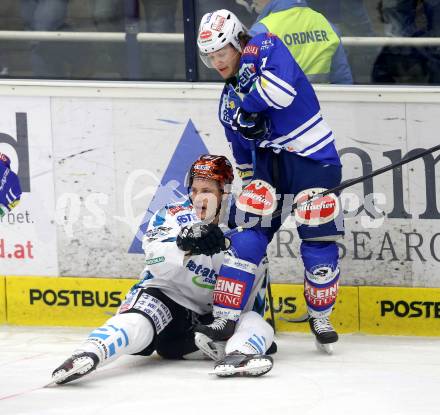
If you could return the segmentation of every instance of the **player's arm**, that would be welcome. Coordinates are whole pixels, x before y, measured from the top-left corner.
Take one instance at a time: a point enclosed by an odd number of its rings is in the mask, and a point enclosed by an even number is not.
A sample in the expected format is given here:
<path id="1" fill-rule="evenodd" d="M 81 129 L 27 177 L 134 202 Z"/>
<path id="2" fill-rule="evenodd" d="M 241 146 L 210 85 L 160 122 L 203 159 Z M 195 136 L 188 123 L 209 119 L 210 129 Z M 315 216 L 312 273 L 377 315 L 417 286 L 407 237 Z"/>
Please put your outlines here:
<path id="1" fill-rule="evenodd" d="M 156 213 L 151 219 L 143 240 L 142 246 L 145 253 L 146 263 L 145 270 L 149 270 L 156 276 L 172 271 L 174 269 L 184 266 L 185 257 L 185 253 L 177 247 L 176 243 L 180 228 L 176 220 L 176 217 L 168 212 L 167 208 L 163 208 Z"/>
<path id="2" fill-rule="evenodd" d="M 274 109 L 281 109 L 285 108 L 291 104 L 297 94 L 294 86 L 300 72 L 300 68 L 294 60 L 289 51 L 279 38 L 274 35 L 265 33 L 255 36 L 248 44 L 243 52 L 243 56 L 248 56 L 254 65 L 259 76 L 257 78 L 252 86 L 251 91 L 243 98 L 242 109 L 249 113 L 258 113 L 269 108 Z"/>
<path id="3" fill-rule="evenodd" d="M 18 176 L 10 169 L 10 160 L 7 156 L 0 152 L 0 217 L 4 216 L 7 212 L 14 208 L 19 202 L 22 193 L 20 185 Z"/>

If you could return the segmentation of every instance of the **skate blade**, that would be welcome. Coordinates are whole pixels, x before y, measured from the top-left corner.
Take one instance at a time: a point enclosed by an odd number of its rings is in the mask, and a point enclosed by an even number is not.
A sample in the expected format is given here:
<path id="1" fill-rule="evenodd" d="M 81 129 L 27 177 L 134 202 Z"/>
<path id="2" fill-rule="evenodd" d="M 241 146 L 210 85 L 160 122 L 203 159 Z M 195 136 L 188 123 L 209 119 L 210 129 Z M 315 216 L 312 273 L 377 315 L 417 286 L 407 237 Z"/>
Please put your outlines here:
<path id="1" fill-rule="evenodd" d="M 209 345 L 213 343 L 211 338 L 200 332 L 195 332 L 195 343 L 198 348 L 206 355 L 211 359 L 215 361 L 222 359 L 224 355 L 224 350 L 220 350 L 219 345 L 212 347 Z"/>
<path id="2" fill-rule="evenodd" d="M 288 318 L 282 317 L 284 316 L 279 317 L 279 320 L 284 321 L 290 323 L 303 323 L 308 321 L 310 317 L 308 313 L 306 313 L 296 318 Z"/>
<path id="3" fill-rule="evenodd" d="M 90 363 L 90 361 L 86 360 L 82 361 L 80 361 L 72 370 L 65 372 L 67 371 L 61 370 L 59 371 L 54 374 L 52 379 L 49 383 L 44 386 L 45 388 L 48 387 L 54 386 L 59 384 L 65 380 L 69 377 L 79 373 L 86 369 L 86 371 L 88 366 L 93 366 L 93 363 Z"/>
<path id="4" fill-rule="evenodd" d="M 270 360 L 266 359 L 259 359 L 257 360 L 252 360 L 245 366 L 241 367 L 237 367 L 230 365 L 220 365 L 215 368 L 208 374 L 216 375 L 220 377 L 231 377 L 236 375 L 252 377 L 262 376 L 263 375 L 271 370 L 273 366 L 273 364 Z M 252 362 L 252 366 L 248 364 Z"/>
<path id="5" fill-rule="evenodd" d="M 320 343 L 316 340 L 315 339 L 315 344 L 318 351 L 323 352 L 329 355 L 332 355 L 334 351 L 333 346 L 332 344 L 324 344 Z"/>

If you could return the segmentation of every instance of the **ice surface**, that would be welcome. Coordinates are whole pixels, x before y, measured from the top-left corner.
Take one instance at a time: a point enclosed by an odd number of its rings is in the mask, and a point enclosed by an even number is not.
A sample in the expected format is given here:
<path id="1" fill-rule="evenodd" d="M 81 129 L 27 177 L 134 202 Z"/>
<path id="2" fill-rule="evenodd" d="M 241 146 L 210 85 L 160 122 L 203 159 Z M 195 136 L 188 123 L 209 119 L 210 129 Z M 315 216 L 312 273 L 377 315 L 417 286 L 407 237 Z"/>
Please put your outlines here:
<path id="1" fill-rule="evenodd" d="M 48 388 L 41 387 L 49 381 L 52 370 L 65 360 L 78 343 L 89 333 L 90 329 L 66 328 L 47 328 L 0 326 L 0 415 L 32 414 L 45 415 L 55 414 L 96 415 L 102 414 L 147 415 L 177 414 L 230 415 L 282 415 L 334 414 L 373 415 L 438 414 L 440 405 L 439 383 L 440 379 L 440 338 L 421 338 L 350 335 L 342 335 L 333 355 L 324 355 L 316 350 L 311 335 L 295 334 L 281 334 L 277 336 L 279 351 L 274 357 L 275 365 L 272 371 L 260 378 L 234 378 L 224 379 L 206 374 L 212 369 L 212 361 L 165 361 L 156 356 L 149 357 L 125 356 L 81 380 L 67 385 Z"/>

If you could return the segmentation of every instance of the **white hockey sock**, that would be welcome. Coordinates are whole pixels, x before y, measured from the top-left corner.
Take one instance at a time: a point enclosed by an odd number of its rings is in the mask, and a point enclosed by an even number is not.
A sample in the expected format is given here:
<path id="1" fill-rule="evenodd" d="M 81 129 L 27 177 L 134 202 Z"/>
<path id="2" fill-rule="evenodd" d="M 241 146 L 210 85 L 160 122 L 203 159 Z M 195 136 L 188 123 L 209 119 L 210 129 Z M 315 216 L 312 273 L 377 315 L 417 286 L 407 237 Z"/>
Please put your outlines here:
<path id="1" fill-rule="evenodd" d="M 147 347 L 152 341 L 154 336 L 154 328 L 150 321 L 145 317 L 137 313 L 127 313 L 123 314 L 118 314 L 108 320 L 103 326 L 96 328 L 82 344 L 75 350 L 74 354 L 82 352 L 91 352 L 96 354 L 99 358 L 101 366 L 108 363 L 125 354 L 133 354 L 141 351 Z"/>
<path id="2" fill-rule="evenodd" d="M 256 312 L 250 311 L 242 314 L 239 320 L 235 333 L 227 342 L 225 352 L 228 354 L 237 351 L 246 354 L 264 354 L 273 342 L 274 336 L 274 332 L 271 326 L 258 314 Z"/>

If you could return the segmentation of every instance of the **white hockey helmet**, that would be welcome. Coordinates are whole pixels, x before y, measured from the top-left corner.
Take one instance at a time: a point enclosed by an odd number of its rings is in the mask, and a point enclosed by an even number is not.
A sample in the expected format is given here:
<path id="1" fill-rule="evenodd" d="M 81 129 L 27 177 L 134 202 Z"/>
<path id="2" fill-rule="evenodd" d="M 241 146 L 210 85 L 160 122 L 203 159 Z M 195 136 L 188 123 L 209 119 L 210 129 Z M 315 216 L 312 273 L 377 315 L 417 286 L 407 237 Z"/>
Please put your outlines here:
<path id="1" fill-rule="evenodd" d="M 247 29 L 233 13 L 225 9 L 221 9 L 204 15 L 201 20 L 198 35 L 197 42 L 201 59 L 207 67 L 212 68 L 212 66 L 208 58 L 208 53 L 215 52 L 221 49 L 230 43 L 240 52 L 242 52 L 242 48 L 238 37 L 239 33 L 248 31 Z"/>

